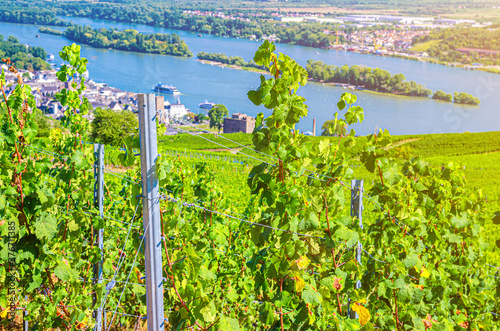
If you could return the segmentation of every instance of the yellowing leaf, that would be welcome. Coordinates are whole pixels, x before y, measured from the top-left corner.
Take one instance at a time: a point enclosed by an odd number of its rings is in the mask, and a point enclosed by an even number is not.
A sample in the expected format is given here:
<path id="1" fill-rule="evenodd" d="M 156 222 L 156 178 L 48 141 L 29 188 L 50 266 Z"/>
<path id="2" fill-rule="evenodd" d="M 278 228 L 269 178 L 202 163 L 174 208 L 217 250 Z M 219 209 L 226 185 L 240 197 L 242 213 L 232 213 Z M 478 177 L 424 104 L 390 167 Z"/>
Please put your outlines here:
<path id="1" fill-rule="evenodd" d="M 300 276 L 296 276 L 295 279 L 296 280 L 295 285 L 295 289 L 297 292 L 301 292 L 304 288 L 305 286 L 305 282 Z"/>
<path id="2" fill-rule="evenodd" d="M 368 310 L 363 306 L 357 302 L 355 302 L 351 307 L 353 311 L 355 311 L 359 316 L 359 321 L 361 326 L 365 325 L 369 320 L 370 320 L 371 316 Z"/>
<path id="3" fill-rule="evenodd" d="M 430 274 L 430 272 L 424 267 L 422 267 L 420 275 L 422 276 L 420 277 L 429 278 Z"/>
<path id="4" fill-rule="evenodd" d="M 85 330 L 87 326 L 87 323 L 84 321 L 80 322 L 79 322 L 76 327 L 79 330 Z"/>
<path id="5" fill-rule="evenodd" d="M 0 316 L 2 319 L 6 318 L 6 317 L 8 313 L 8 308 L 4 309 L 0 314 Z"/>
<path id="6" fill-rule="evenodd" d="M 301 256 L 300 258 L 295 261 L 297 265 L 298 269 L 303 270 L 301 269 L 305 269 L 308 266 L 310 261 L 307 256 Z"/>
<path id="7" fill-rule="evenodd" d="M 426 319 L 422 319 L 422 323 L 424 324 L 425 330 L 432 328 L 432 322 L 435 320 L 432 320 L 432 318 L 430 314 L 427 314 L 427 318 Z"/>

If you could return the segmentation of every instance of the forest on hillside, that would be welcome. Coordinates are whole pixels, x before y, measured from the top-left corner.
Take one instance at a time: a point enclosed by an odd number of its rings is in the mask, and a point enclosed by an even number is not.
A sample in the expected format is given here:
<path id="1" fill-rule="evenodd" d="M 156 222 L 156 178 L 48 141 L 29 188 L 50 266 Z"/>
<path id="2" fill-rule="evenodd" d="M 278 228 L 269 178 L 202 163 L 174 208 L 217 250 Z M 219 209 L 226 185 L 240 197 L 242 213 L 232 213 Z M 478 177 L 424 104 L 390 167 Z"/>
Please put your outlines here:
<path id="1" fill-rule="evenodd" d="M 496 25 L 491 27 L 485 28 L 463 27 L 459 28 L 435 30 L 429 34 L 418 37 L 413 41 L 414 44 L 423 43 L 427 43 L 433 41 L 439 41 L 434 43 L 430 43 L 430 47 L 428 51 L 429 55 L 440 59 L 441 61 L 470 63 L 475 62 L 483 62 L 486 64 L 500 64 L 500 53 L 494 54 L 480 54 L 477 52 L 473 52 L 468 55 L 461 53 L 456 49 L 465 48 L 500 51 L 500 26 Z"/>

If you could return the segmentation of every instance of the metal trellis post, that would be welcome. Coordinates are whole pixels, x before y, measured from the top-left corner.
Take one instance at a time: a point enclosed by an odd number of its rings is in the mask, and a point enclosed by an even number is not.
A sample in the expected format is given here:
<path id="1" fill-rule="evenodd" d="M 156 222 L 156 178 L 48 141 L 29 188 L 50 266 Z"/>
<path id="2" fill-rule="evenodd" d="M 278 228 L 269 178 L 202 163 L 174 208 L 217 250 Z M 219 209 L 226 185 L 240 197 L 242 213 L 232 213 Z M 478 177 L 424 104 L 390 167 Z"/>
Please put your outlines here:
<path id="1" fill-rule="evenodd" d="M 95 157 L 94 170 L 94 178 L 95 182 L 94 187 L 94 203 L 95 207 L 98 207 L 100 216 L 103 217 L 103 202 L 104 176 L 103 172 L 104 166 L 104 144 L 94 144 L 94 153 Z M 102 277 L 103 239 L 103 229 L 94 229 L 94 239 L 101 252 L 101 259 L 93 267 L 93 284 L 101 284 L 103 281 Z M 102 316 L 103 314 L 102 307 L 98 307 L 94 312 L 94 317 L 96 321 L 95 331 L 102 331 Z M 95 307 L 97 300 L 97 296 L 94 292 L 92 296 L 93 302 L 93 307 Z"/>
<path id="2" fill-rule="evenodd" d="M 29 324 L 27 320 L 26 319 L 27 315 L 28 317 L 28 312 L 26 308 L 23 312 L 23 331 L 29 331 Z M 25 300 L 28 301 L 28 296 L 25 296 Z"/>
<path id="3" fill-rule="evenodd" d="M 352 180 L 351 185 L 351 217 L 355 217 L 359 219 L 359 228 L 363 229 L 362 219 L 363 203 L 363 180 Z M 362 265 L 361 258 L 362 248 L 362 244 L 358 241 L 356 248 L 356 261 L 360 264 L 358 265 Z M 349 298 L 348 306 L 348 310 L 350 317 L 354 319 L 359 317 L 356 312 L 350 310 L 350 300 Z M 356 287 L 357 289 L 361 287 L 361 281 L 357 279 Z"/>
<path id="4" fill-rule="evenodd" d="M 157 155 L 156 102 L 154 94 L 138 94 L 140 139 L 143 210 L 143 221 L 145 241 L 145 262 L 147 309 L 147 322 L 148 330 L 160 331 L 164 330 L 163 278 L 162 267 L 161 233 L 160 210 L 159 183 L 156 169 Z"/>

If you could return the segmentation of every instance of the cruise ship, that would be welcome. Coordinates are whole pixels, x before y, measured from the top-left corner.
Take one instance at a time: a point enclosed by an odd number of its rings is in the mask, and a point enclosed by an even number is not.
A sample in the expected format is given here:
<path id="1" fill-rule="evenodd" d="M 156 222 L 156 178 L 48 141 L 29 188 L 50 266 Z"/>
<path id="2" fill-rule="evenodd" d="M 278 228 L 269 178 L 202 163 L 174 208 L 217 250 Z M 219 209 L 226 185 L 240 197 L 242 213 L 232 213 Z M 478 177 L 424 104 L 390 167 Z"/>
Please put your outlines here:
<path id="1" fill-rule="evenodd" d="M 204 102 L 199 104 L 199 108 L 203 109 L 207 109 L 208 110 L 212 108 L 215 104 L 216 103 L 211 103 L 206 100 Z"/>
<path id="2" fill-rule="evenodd" d="M 176 87 L 167 85 L 162 85 L 160 81 L 156 86 L 154 86 L 153 90 L 156 90 L 154 91 L 170 94 L 180 94 L 180 92 Z"/>

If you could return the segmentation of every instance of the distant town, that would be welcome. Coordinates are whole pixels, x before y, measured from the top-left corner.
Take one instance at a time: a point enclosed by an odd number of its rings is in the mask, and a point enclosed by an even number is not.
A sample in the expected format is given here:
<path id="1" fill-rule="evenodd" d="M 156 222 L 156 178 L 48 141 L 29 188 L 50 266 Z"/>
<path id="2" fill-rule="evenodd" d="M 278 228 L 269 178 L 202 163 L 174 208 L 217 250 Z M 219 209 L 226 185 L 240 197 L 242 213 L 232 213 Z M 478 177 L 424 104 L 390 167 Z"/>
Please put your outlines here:
<path id="1" fill-rule="evenodd" d="M 491 22 L 485 23 L 479 23 L 471 19 L 447 19 L 428 17 L 394 16 L 395 15 L 351 15 L 332 17 L 321 14 L 305 14 L 307 13 L 295 14 L 291 13 L 284 15 L 277 13 L 266 14 L 262 13 L 243 13 L 227 14 L 222 11 L 212 12 L 214 11 L 184 10 L 182 13 L 194 16 L 214 17 L 232 20 L 239 20 L 249 22 L 255 17 L 264 18 L 269 15 L 268 21 L 285 22 L 310 22 L 340 24 L 345 24 L 341 27 L 353 26 L 358 28 L 381 25 L 387 26 L 392 25 L 396 27 L 405 27 L 415 29 L 428 29 L 452 27 L 461 24 L 465 24 L 472 27 L 483 27 L 491 25 Z"/>
<path id="2" fill-rule="evenodd" d="M 36 71 L 32 72 L 25 70 L 18 70 L 23 78 L 23 83 L 30 86 L 38 108 L 43 111 L 46 115 L 54 119 L 60 119 L 63 115 L 64 110 L 59 102 L 55 99 L 55 95 L 63 89 L 70 87 L 71 82 L 60 82 L 57 77 L 55 70 Z M 99 108 L 109 108 L 115 110 L 128 110 L 133 111 L 137 109 L 137 101 L 135 93 L 123 91 L 117 88 L 111 87 L 104 83 L 98 83 L 90 79 L 85 81 L 86 90 L 82 93 L 89 101 L 94 109 Z M 17 77 L 9 71 L 6 64 L 0 66 L 6 75 L 6 93 L 14 90 L 17 84 Z M 89 120 L 93 120 L 93 114 L 86 115 Z M 78 77 L 75 81 L 79 81 Z"/>
<path id="3" fill-rule="evenodd" d="M 27 70 L 18 70 L 23 78 L 23 83 L 30 86 L 38 108 L 47 116 L 55 120 L 60 120 L 64 115 L 65 110 L 55 98 L 56 94 L 65 88 L 70 88 L 71 82 L 62 82 L 58 80 L 55 70 L 48 70 L 31 72 Z M 117 88 L 109 86 L 105 83 L 99 83 L 89 79 L 84 82 L 86 88 L 82 93 L 88 100 L 92 106 L 92 111 L 84 117 L 91 121 L 95 118 L 93 111 L 98 108 L 119 111 L 125 110 L 137 113 L 138 109 L 137 93 L 123 91 Z M 165 100 L 163 96 L 156 96 L 156 103 L 159 122 L 163 124 L 187 124 L 197 115 L 191 112 L 181 103 L 171 103 Z M 255 126 L 255 119 L 245 114 L 235 113 L 230 117 L 224 118 L 223 133 L 233 133 L 238 132 L 251 133 Z M 0 70 L 4 70 L 6 77 L 6 93 L 8 94 L 15 89 L 18 83 L 17 76 L 8 70 L 8 65 L 2 64 Z M 178 130 L 172 129 L 166 132 L 167 135 L 177 134 Z M 75 77 L 75 82 L 80 82 L 80 77 Z M 198 124 L 207 124 L 202 121 Z M 86 79 L 89 76 L 84 75 Z"/>
<path id="4" fill-rule="evenodd" d="M 491 26 L 491 22 L 480 23 L 472 19 L 455 19 L 411 16 L 379 15 L 349 15 L 334 17 L 318 14 L 309 14 L 305 13 L 297 14 L 289 13 L 285 15 L 276 12 L 271 14 L 259 13 L 241 13 L 227 14 L 222 11 L 216 11 L 184 10 L 184 14 L 194 16 L 214 17 L 222 19 L 250 22 L 255 18 L 266 19 L 276 25 L 284 25 L 289 22 L 302 23 L 312 22 L 333 25 L 337 28 L 334 32 L 331 28 L 323 28 L 322 33 L 327 36 L 336 36 L 336 42 L 325 48 L 380 55 L 399 56 L 420 59 L 429 57 L 428 52 L 412 50 L 414 38 L 428 35 L 435 29 L 444 29 L 458 27 L 469 27 L 478 28 Z M 466 55 L 472 52 L 482 55 L 496 55 L 500 52 L 465 48 L 461 48 L 456 51 Z M 280 38 L 273 34 L 268 35 L 264 34 L 262 36 L 250 35 L 249 39 L 254 41 L 267 40 L 274 42 L 280 42 Z M 468 69 L 476 69 L 484 66 L 481 63 L 465 66 Z M 344 43 L 338 42 L 341 35 Z M 452 63 L 453 66 L 461 63 Z"/>

